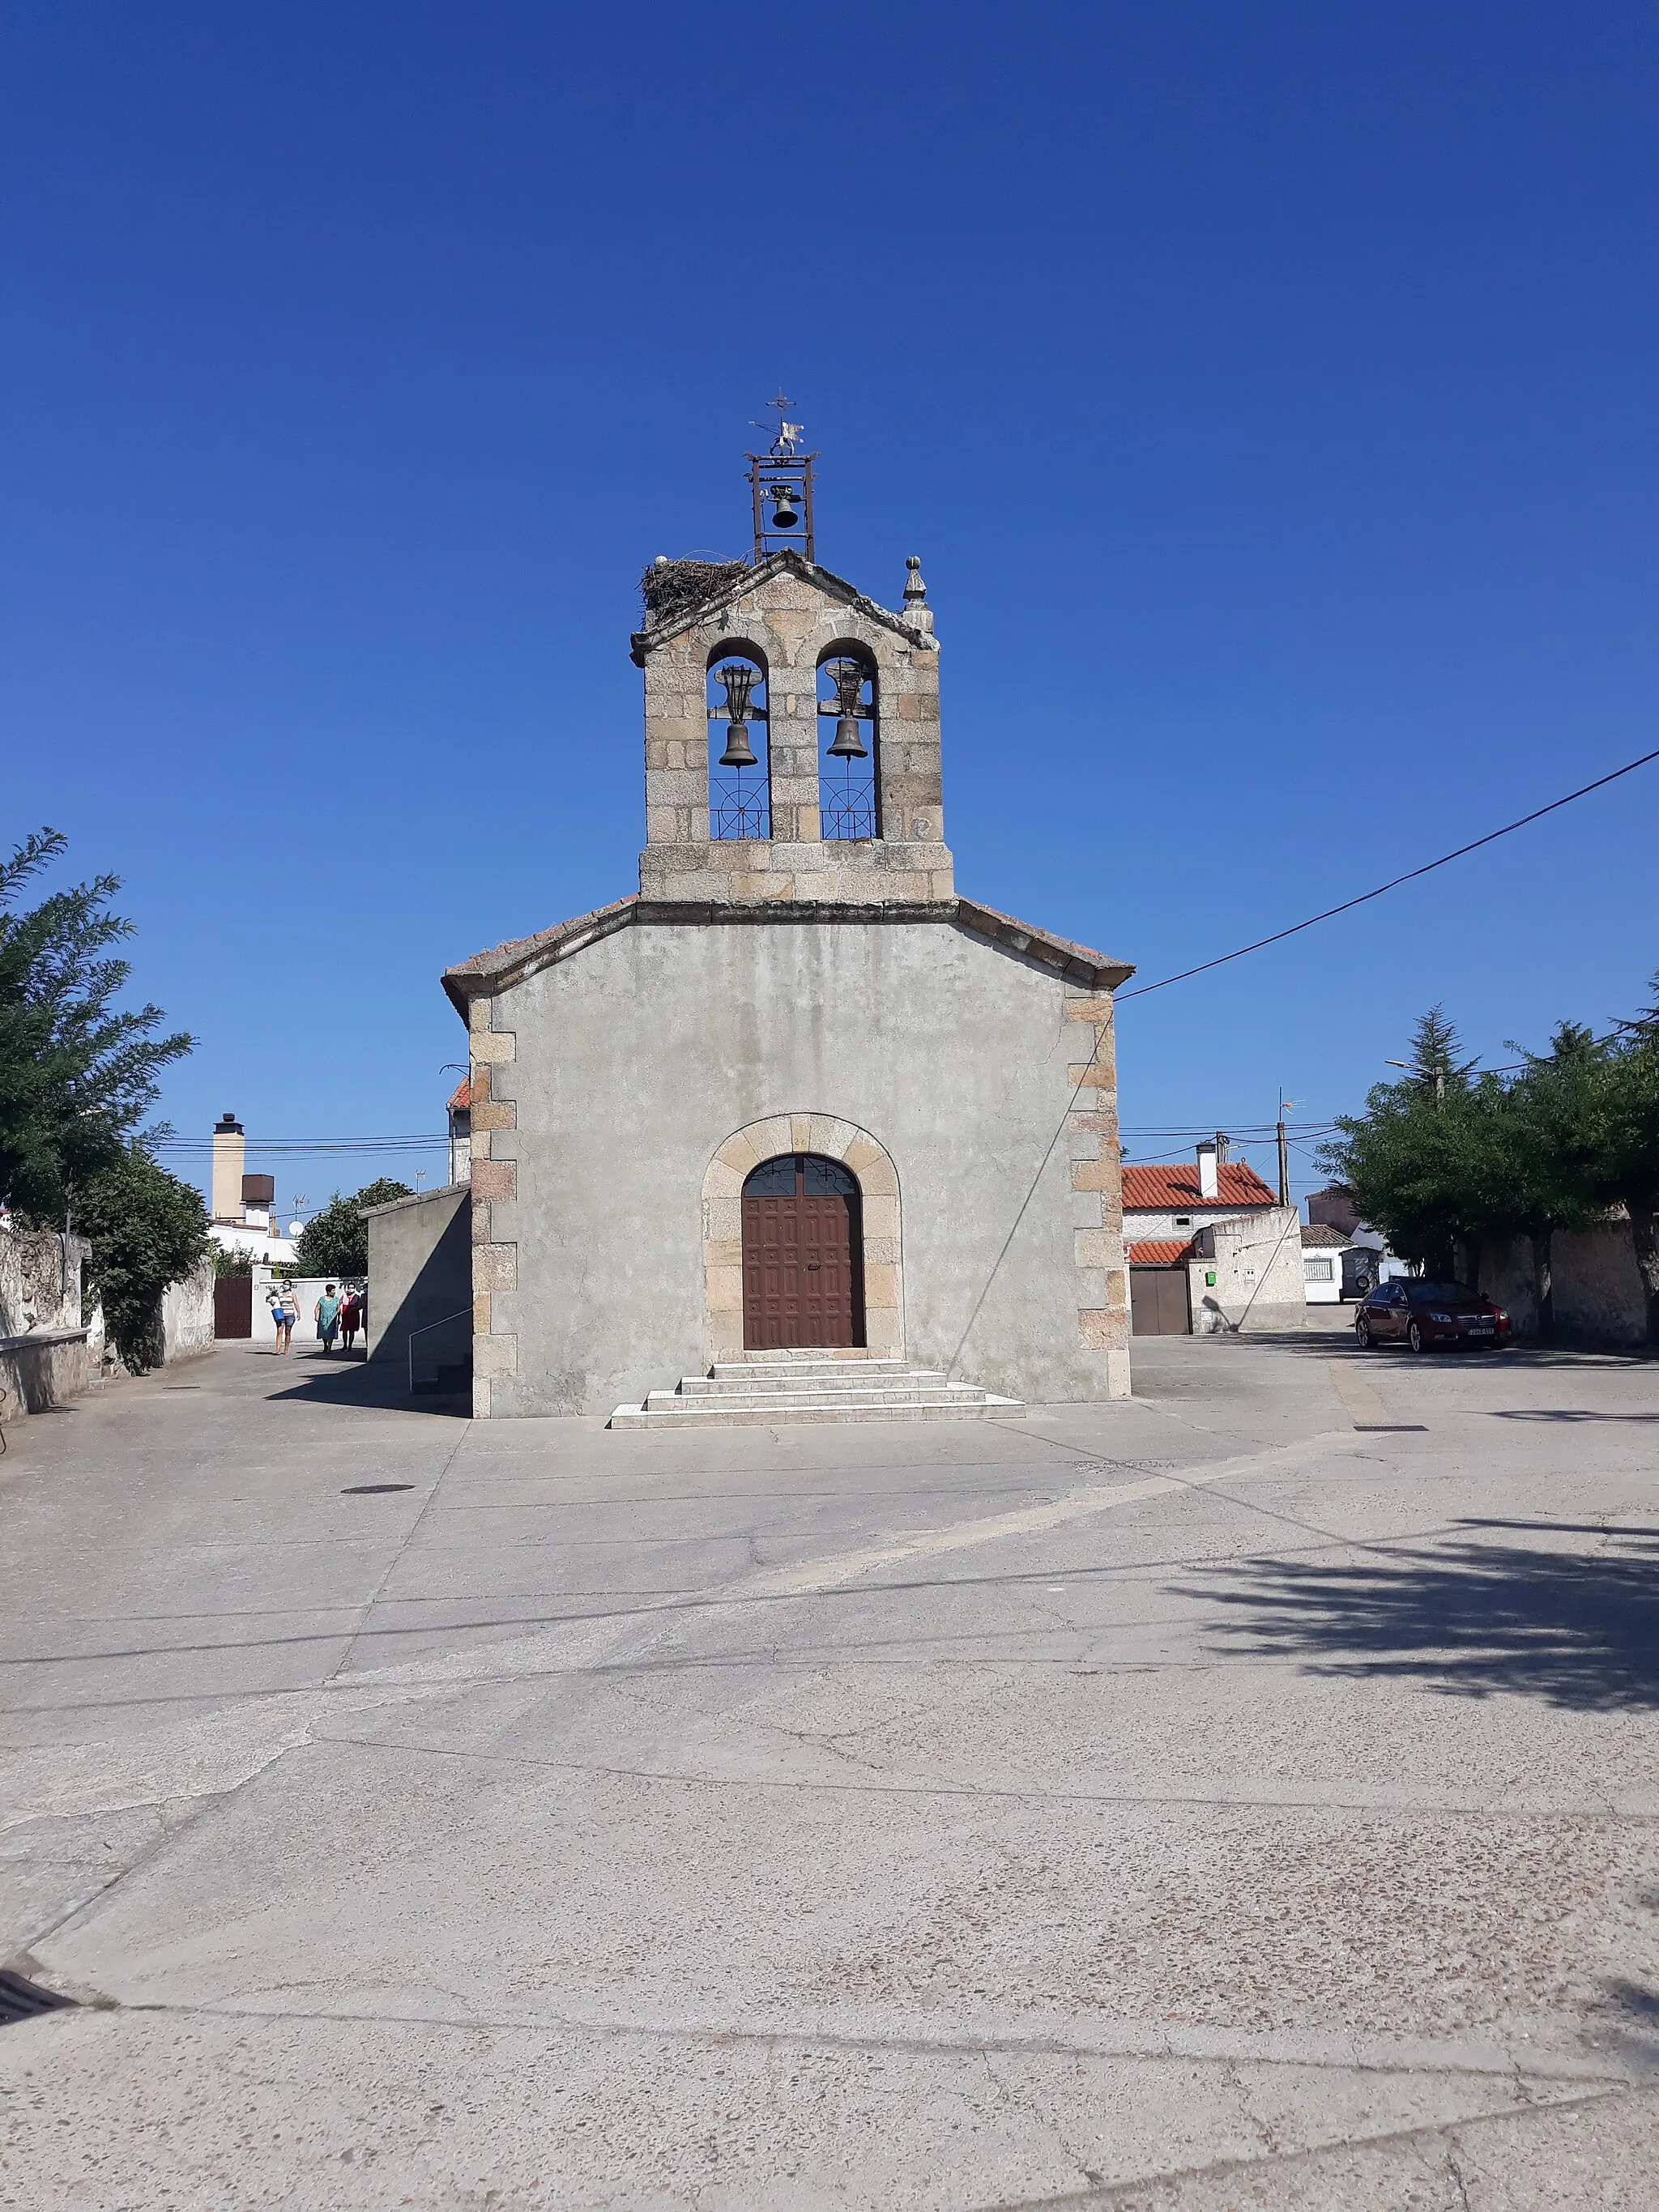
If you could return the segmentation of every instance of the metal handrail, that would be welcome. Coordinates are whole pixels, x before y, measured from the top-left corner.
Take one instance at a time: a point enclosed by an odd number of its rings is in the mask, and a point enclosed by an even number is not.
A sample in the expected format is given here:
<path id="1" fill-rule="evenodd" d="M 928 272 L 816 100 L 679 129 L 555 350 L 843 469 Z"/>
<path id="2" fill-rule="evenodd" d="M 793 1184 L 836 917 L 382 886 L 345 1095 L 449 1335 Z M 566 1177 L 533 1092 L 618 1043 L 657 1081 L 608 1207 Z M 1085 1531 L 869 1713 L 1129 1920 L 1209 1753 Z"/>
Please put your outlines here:
<path id="1" fill-rule="evenodd" d="M 416 1337 L 446 1325 L 454 1320 L 471 1314 L 472 1310 L 470 1306 L 410 1332 L 408 1338 L 409 1395 L 414 1395 L 413 1370 L 413 1344 Z"/>

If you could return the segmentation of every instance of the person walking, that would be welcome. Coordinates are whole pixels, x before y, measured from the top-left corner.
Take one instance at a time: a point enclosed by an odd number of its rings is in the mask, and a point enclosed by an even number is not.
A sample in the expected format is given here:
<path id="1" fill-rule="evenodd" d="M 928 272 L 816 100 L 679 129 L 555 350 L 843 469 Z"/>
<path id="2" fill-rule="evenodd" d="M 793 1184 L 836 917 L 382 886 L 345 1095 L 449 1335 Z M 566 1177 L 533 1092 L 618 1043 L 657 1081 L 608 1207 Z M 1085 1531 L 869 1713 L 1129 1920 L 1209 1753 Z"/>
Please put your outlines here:
<path id="1" fill-rule="evenodd" d="M 293 1326 L 298 1316 L 297 1304 L 291 1291 L 285 1285 L 278 1285 L 269 1297 L 276 1334 L 274 1351 L 276 1356 L 283 1356 L 289 1352 Z"/>
<path id="2" fill-rule="evenodd" d="M 343 1352 L 349 1354 L 353 1351 L 356 1336 L 361 1324 L 361 1298 L 356 1288 L 349 1288 L 344 1291 L 340 1316 Z"/>
<path id="3" fill-rule="evenodd" d="M 338 1331 L 341 1302 L 331 1282 L 325 1285 L 325 1291 L 316 1303 L 315 1314 L 317 1335 L 323 1344 L 325 1354 L 331 1355 L 336 1335 Z"/>

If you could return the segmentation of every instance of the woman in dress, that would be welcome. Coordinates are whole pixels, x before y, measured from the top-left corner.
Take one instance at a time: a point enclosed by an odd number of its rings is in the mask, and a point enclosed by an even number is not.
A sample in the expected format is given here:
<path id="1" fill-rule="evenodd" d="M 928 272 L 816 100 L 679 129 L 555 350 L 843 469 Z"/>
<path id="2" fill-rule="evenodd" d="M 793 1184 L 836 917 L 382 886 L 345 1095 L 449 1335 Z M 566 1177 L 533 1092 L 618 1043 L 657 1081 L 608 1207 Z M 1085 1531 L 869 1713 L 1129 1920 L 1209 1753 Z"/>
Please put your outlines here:
<path id="1" fill-rule="evenodd" d="M 325 1354 L 331 1354 L 339 1326 L 341 1303 L 334 1284 L 330 1282 L 317 1302 L 315 1311 L 317 1335 L 323 1344 Z"/>

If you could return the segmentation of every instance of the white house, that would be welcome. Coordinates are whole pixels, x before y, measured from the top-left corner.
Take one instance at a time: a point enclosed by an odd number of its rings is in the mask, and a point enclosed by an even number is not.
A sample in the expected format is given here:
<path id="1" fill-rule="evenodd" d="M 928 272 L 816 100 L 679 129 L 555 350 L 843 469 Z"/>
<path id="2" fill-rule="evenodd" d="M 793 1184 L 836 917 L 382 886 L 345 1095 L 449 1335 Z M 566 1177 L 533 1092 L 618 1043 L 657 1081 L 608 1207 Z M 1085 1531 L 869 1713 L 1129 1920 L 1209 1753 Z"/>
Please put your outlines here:
<path id="1" fill-rule="evenodd" d="M 1301 1238 L 1305 1301 L 1310 1304 L 1340 1304 L 1344 1290 L 1344 1257 L 1350 1242 L 1338 1229 L 1320 1223 L 1303 1226 Z"/>
<path id="2" fill-rule="evenodd" d="M 1305 1304 L 1301 1270 L 1300 1219 L 1295 1208 L 1279 1205 L 1275 1192 L 1246 1164 L 1226 1161 L 1224 1139 L 1200 1144 L 1194 1163 L 1122 1167 L 1124 1237 L 1129 1266 L 1133 1330 L 1138 1335 L 1301 1327 Z"/>

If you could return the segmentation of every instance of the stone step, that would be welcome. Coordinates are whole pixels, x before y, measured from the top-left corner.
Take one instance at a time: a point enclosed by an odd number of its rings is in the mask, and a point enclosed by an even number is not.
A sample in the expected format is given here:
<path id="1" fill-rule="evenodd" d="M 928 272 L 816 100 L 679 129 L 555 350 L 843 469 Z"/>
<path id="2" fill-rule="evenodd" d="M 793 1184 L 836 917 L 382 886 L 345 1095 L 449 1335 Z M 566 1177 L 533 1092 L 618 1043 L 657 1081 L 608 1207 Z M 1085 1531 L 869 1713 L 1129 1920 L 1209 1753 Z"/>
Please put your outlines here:
<path id="1" fill-rule="evenodd" d="M 834 1403 L 800 1407 L 785 1401 L 758 1407 L 741 1407 L 720 1401 L 684 1401 L 671 1394 L 653 1394 L 667 1398 L 667 1404 L 653 1407 L 623 1406 L 616 1408 L 608 1425 L 614 1429 L 681 1429 L 827 1424 L 849 1422 L 935 1420 L 985 1417 L 1015 1407 L 1018 1401 L 987 1394 L 969 1402 L 838 1398 Z"/>
<path id="2" fill-rule="evenodd" d="M 864 1347 L 808 1346 L 745 1350 L 720 1365 L 744 1368 L 795 1363 L 830 1364 L 856 1367 L 902 1367 L 906 1363 L 899 1356 L 878 1354 Z"/>
<path id="3" fill-rule="evenodd" d="M 651 1391 L 643 1405 L 618 1407 L 611 1419 L 611 1427 L 689 1427 L 981 1417 L 1018 1404 L 971 1383 L 948 1381 L 943 1374 L 893 1359 L 846 1361 L 815 1352 L 746 1355 L 743 1361 L 718 1362 L 709 1375 L 683 1377 L 677 1389 Z"/>
<path id="4" fill-rule="evenodd" d="M 848 1402 L 903 1404 L 917 1402 L 965 1405 L 984 1401 L 987 1393 L 968 1386 L 895 1386 L 881 1391 L 855 1394 L 804 1389 L 786 1392 L 722 1392 L 713 1395 L 662 1391 L 648 1393 L 645 1409 L 651 1411 L 684 1407 L 705 1413 L 727 1407 L 738 1410 L 805 1407 L 829 1408 Z"/>
<path id="5" fill-rule="evenodd" d="M 711 1396 L 730 1393 L 779 1393 L 804 1389 L 867 1395 L 890 1389 L 919 1386 L 946 1388 L 946 1378 L 941 1371 L 913 1370 L 883 1370 L 871 1375 L 847 1375 L 831 1369 L 802 1369 L 776 1375 L 753 1370 L 683 1377 L 678 1388 L 685 1395 Z"/>

